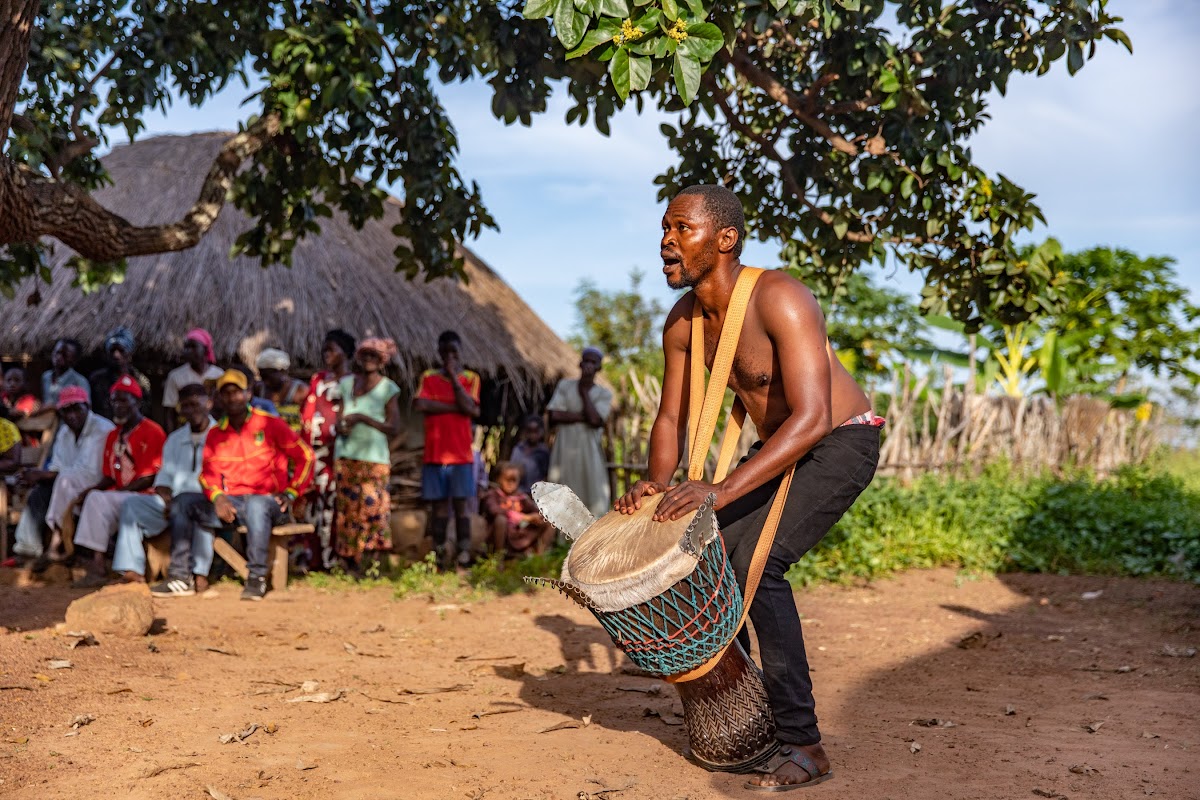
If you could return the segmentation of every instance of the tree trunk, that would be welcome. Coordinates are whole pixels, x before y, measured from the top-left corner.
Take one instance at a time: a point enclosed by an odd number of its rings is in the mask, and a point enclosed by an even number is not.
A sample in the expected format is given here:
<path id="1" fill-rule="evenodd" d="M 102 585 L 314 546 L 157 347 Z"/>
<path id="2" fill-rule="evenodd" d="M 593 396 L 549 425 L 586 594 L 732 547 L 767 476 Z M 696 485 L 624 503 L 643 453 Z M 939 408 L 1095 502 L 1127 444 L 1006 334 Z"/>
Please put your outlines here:
<path id="1" fill-rule="evenodd" d="M 7 226 L 17 212 L 15 200 L 17 189 L 14 181 L 16 168 L 2 152 L 6 146 L 21 82 L 26 69 L 34 21 L 38 4 L 37 0 L 0 0 L 0 226 Z"/>

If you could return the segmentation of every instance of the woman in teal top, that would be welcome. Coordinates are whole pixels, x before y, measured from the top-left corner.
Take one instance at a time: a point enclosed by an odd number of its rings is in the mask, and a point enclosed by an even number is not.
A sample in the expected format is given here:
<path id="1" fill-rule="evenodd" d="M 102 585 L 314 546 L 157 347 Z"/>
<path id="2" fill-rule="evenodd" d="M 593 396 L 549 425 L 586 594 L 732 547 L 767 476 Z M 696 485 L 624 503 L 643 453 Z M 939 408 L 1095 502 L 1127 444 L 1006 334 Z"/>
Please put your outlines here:
<path id="1" fill-rule="evenodd" d="M 354 357 L 360 369 L 340 382 L 342 401 L 337 427 L 335 474 L 337 489 L 335 528 L 338 554 L 348 562 L 348 569 L 355 571 L 391 548 L 389 481 L 391 470 L 390 439 L 400 431 L 399 386 L 382 374 L 383 367 L 395 357 L 396 347 L 391 339 L 369 338 L 361 342 Z"/>

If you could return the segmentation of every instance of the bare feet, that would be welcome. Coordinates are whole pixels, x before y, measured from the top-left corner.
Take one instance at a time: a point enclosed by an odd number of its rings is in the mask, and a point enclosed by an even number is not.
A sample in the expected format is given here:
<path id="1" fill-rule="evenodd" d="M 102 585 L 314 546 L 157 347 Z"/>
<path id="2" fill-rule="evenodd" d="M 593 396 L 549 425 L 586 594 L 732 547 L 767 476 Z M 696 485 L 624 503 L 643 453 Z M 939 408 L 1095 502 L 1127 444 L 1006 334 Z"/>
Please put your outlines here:
<path id="1" fill-rule="evenodd" d="M 200 594 L 208 590 L 210 586 L 207 576 L 195 575 L 194 577 L 195 589 L 196 593 Z"/>
<path id="2" fill-rule="evenodd" d="M 121 576 L 123 582 L 128 583 L 146 583 L 145 579 L 143 575 L 139 573 L 131 571 L 124 571 Z"/>
<path id="3" fill-rule="evenodd" d="M 779 753 L 767 766 L 774 766 L 772 771 L 753 777 L 745 784 L 745 788 L 762 791 L 787 791 L 785 787 L 794 788 L 823 782 L 832 776 L 830 760 L 819 743 L 814 745 L 801 746 L 784 744 Z"/>

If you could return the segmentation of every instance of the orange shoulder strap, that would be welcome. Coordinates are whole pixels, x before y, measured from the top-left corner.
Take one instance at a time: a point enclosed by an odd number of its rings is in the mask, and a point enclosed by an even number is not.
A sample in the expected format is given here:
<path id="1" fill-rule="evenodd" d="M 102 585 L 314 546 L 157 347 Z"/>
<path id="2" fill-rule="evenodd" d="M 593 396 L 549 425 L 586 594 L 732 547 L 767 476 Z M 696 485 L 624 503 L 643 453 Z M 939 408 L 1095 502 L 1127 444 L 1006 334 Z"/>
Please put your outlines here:
<path id="1" fill-rule="evenodd" d="M 688 476 L 690 480 L 700 480 L 721 409 L 749 300 L 762 268 L 745 267 L 739 276 L 724 320 L 712 371 L 706 387 L 704 377 L 705 366 L 702 312 L 698 301 L 694 302 L 691 320 L 689 412 L 689 447 Z M 742 616 L 735 630 L 744 625 L 770 551 L 790 486 L 794 468 L 793 464 L 785 472 L 757 542 L 747 577 Z M 740 399 L 735 398 L 723 436 L 713 481 L 719 482 L 726 477 L 745 420 L 746 410 Z M 668 682 L 684 682 L 704 676 L 720 659 L 733 640 L 703 664 L 689 672 L 667 678 Z"/>

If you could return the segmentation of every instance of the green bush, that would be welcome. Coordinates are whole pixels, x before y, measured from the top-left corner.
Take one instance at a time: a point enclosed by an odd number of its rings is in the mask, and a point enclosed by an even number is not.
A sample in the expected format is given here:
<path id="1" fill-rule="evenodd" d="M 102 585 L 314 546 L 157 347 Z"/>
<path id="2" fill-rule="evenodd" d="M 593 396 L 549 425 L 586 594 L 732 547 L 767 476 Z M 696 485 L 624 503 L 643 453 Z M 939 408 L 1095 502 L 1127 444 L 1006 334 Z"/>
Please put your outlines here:
<path id="1" fill-rule="evenodd" d="M 1153 467 L 1126 468 L 1105 481 L 1083 476 L 1068 480 L 1022 476 L 998 464 L 976 478 L 923 476 L 908 487 L 894 480 L 878 479 L 818 546 L 787 573 L 794 585 L 873 578 L 912 567 L 957 566 L 974 571 L 1016 570 L 1121 575 L 1156 575 L 1200 581 L 1200 493 L 1187 488 L 1180 479 Z"/>

